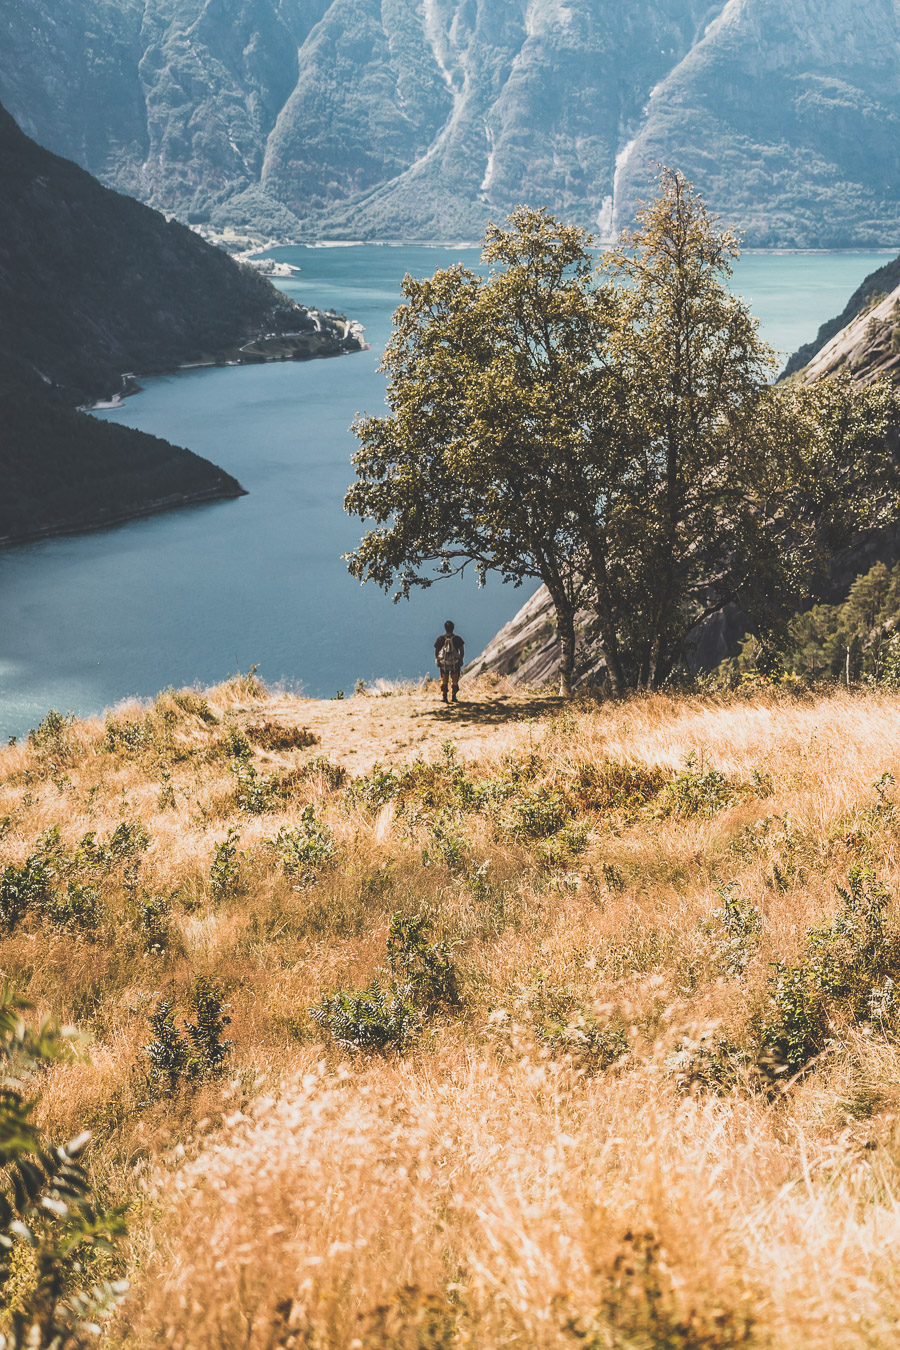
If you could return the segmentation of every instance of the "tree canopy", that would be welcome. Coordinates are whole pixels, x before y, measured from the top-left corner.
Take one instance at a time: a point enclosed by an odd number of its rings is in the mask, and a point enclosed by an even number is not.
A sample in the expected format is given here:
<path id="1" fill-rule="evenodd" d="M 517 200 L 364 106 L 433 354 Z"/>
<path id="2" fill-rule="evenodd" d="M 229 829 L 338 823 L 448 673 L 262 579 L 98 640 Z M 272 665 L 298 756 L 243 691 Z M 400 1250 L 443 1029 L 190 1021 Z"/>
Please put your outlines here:
<path id="1" fill-rule="evenodd" d="M 356 479 L 345 500 L 348 511 L 375 522 L 348 561 L 351 573 L 402 595 L 471 566 L 516 583 L 538 577 L 547 587 L 555 608 L 561 652 L 561 689 L 568 693 L 576 668 L 576 614 L 589 612 L 588 637 L 602 648 L 613 692 L 661 685 L 688 655 L 703 620 L 736 601 L 763 638 L 780 631 L 820 578 L 830 552 L 861 529 L 896 513 L 898 478 L 884 435 L 900 418 L 897 392 L 832 380 L 812 389 L 773 387 L 774 359 L 746 306 L 726 285 L 739 247 L 733 234 L 719 228 L 682 175 L 665 170 L 658 197 L 639 215 L 638 228 L 596 261 L 589 235 L 538 210 L 518 207 L 504 229 L 491 225 L 483 243 L 484 277 L 457 265 L 419 282 L 407 275 L 382 367 L 388 372 L 389 415 L 357 419 Z"/>

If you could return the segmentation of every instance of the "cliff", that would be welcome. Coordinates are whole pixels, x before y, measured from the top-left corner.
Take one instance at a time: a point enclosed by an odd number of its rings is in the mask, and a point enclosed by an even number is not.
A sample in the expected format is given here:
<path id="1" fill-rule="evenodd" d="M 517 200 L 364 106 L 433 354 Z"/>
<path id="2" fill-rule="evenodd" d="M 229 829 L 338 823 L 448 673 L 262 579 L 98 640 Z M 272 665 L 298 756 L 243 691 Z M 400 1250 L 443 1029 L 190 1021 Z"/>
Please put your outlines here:
<path id="1" fill-rule="evenodd" d="M 44 0 L 18 0 L 0 16 L 0 95 L 31 134 L 109 183 L 206 230 L 235 227 L 274 237 L 470 239 L 520 201 L 544 206 L 607 237 L 630 219 L 658 160 L 683 169 L 710 205 L 744 230 L 747 244 L 830 247 L 895 241 L 900 201 L 900 16 L 892 0 L 874 0 L 863 8 L 836 0 L 635 0 L 625 7 L 612 0 L 169 0 L 55 0 L 50 22 Z"/>
<path id="2" fill-rule="evenodd" d="M 847 364 L 857 378 L 864 378 L 871 367 L 872 377 L 881 372 L 897 378 L 897 365 L 890 358 L 897 354 L 891 350 L 896 340 L 893 335 L 900 321 L 892 312 L 900 290 L 900 255 L 868 275 L 850 298 L 843 311 L 820 327 L 815 339 L 799 348 L 789 359 L 782 373 L 782 378 L 804 371 L 804 380 L 837 370 L 838 365 Z M 854 323 L 863 316 L 866 322 Z"/>
<path id="3" fill-rule="evenodd" d="M 76 165 L 45 150 L 22 133 L 9 113 L 0 108 L 0 361 L 24 365 L 65 398 L 85 401 L 120 391 L 122 371 L 148 375 L 191 362 L 226 356 L 248 341 L 272 332 L 316 335 L 316 323 L 308 311 L 287 298 L 254 269 L 244 267 L 182 225 L 132 199 L 104 187 Z"/>

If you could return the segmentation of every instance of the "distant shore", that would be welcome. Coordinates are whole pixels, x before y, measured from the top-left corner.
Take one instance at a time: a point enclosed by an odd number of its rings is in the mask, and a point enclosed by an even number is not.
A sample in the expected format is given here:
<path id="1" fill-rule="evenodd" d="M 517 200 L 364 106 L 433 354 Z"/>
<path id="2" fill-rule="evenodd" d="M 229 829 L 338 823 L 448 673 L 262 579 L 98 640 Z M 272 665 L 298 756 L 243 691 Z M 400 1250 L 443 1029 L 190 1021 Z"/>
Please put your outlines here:
<path id="1" fill-rule="evenodd" d="M 117 526 L 138 519 L 180 508 L 227 500 L 235 500 L 250 493 L 238 483 L 237 489 L 224 485 L 220 488 L 212 488 L 190 493 L 174 494 L 95 520 L 71 520 L 12 535 L 0 536 L 0 550 L 51 538 L 99 531 Z"/>

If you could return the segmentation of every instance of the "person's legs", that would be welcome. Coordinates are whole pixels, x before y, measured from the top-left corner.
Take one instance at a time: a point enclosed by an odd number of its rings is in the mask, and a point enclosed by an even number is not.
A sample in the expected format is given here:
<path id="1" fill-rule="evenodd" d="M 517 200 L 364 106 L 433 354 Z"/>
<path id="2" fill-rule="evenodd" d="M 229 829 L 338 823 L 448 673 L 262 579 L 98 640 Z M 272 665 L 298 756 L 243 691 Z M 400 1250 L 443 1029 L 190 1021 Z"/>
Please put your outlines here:
<path id="1" fill-rule="evenodd" d="M 460 678 L 460 670 L 457 668 L 452 670 L 451 677 L 452 701 L 454 702 L 458 701 L 457 696 Z"/>
<path id="2" fill-rule="evenodd" d="M 448 668 L 441 668 L 441 696 L 443 701 L 447 703 L 448 683 L 450 672 Z"/>

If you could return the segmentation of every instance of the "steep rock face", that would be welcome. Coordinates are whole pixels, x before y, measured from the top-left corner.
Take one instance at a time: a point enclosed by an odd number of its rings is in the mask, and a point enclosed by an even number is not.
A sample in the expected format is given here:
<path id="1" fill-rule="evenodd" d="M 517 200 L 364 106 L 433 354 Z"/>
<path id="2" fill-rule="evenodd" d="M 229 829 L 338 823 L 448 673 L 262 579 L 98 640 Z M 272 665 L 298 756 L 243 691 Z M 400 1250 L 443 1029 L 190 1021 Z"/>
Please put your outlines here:
<path id="1" fill-rule="evenodd" d="M 880 378 L 900 380 L 900 283 L 892 292 L 857 315 L 821 348 L 802 372 L 800 377 L 806 385 L 844 370 L 861 383 L 870 383 Z"/>
<path id="2" fill-rule="evenodd" d="M 607 237 L 632 217 L 636 198 L 647 193 L 655 160 L 682 168 L 753 244 L 834 245 L 893 241 L 900 202 L 900 20 L 893 0 L 854 7 L 844 0 L 637 0 L 623 7 L 617 0 L 53 0 L 16 0 L 0 18 L 0 95 L 30 134 L 110 183 L 195 224 L 247 226 L 272 235 L 429 238 L 476 234 L 520 201 L 540 204 Z"/>
<path id="3" fill-rule="evenodd" d="M 898 194 L 900 190 L 900 12 L 893 0 L 874 0 L 863 7 L 843 0 L 729 0 L 686 57 L 652 93 L 645 119 L 621 167 L 616 223 L 626 221 L 645 188 L 654 161 L 675 162 L 756 246 L 823 247 L 890 242 L 898 237 Z"/>
<path id="4" fill-rule="evenodd" d="M 802 346 L 790 357 L 782 373 L 781 378 L 794 374 L 810 364 L 822 349 L 860 314 L 900 287 L 900 255 L 868 275 L 852 295 L 841 313 L 820 326 L 815 338 Z M 892 332 L 887 335 L 889 344 L 894 341 Z"/>

